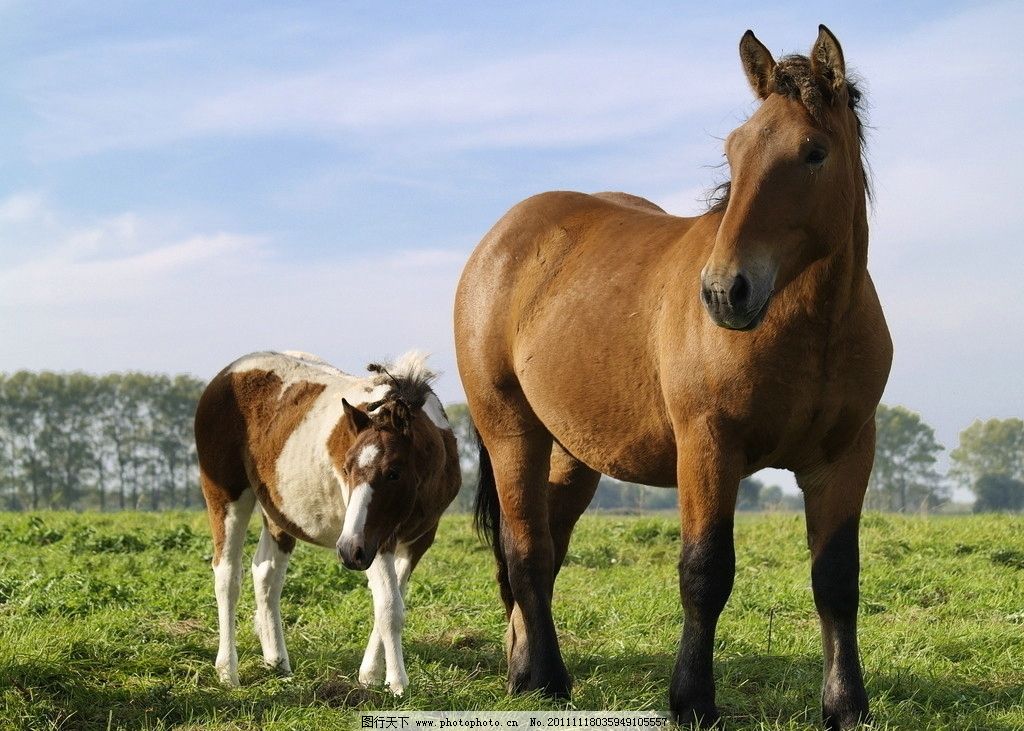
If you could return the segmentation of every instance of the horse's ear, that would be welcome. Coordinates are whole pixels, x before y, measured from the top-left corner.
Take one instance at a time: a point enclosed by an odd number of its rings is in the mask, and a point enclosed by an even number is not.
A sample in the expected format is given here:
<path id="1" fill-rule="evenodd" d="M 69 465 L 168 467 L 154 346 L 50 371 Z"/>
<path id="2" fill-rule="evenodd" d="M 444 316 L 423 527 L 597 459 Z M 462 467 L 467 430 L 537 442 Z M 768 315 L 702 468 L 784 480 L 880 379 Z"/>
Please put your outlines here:
<path id="1" fill-rule="evenodd" d="M 739 47 L 741 61 L 750 86 L 759 99 L 765 99 L 771 92 L 772 86 L 771 79 L 776 63 L 771 53 L 755 36 L 751 30 L 747 30 L 741 39 Z"/>
<path id="2" fill-rule="evenodd" d="M 344 418 L 349 430 L 353 436 L 358 434 L 370 426 L 371 422 L 370 416 L 360 409 L 353 406 L 343 398 L 342 403 L 344 411 Z"/>
<path id="3" fill-rule="evenodd" d="M 846 83 L 846 68 L 842 49 L 837 39 L 825 25 L 819 25 L 819 34 L 811 52 L 811 64 L 814 74 L 824 81 L 827 87 L 834 93 L 839 92 Z"/>

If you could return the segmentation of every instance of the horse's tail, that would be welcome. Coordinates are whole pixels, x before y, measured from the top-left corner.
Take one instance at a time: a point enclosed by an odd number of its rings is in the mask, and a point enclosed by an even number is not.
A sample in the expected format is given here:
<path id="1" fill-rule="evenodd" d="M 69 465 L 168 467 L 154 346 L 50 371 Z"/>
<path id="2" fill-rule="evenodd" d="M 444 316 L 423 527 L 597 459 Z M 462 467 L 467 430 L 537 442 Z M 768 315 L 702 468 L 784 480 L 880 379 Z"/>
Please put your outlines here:
<path id="1" fill-rule="evenodd" d="M 501 546 L 500 532 L 501 528 L 501 516 L 496 484 L 492 464 L 487 450 L 480 437 L 479 432 L 475 432 L 476 439 L 479 447 L 479 465 L 478 482 L 475 505 L 474 525 L 477 532 L 486 542 L 490 543 L 497 556 Z"/>
<path id="2" fill-rule="evenodd" d="M 479 447 L 479 473 L 475 507 L 474 525 L 478 534 L 491 545 L 497 566 L 497 578 L 501 595 L 506 611 L 506 617 L 510 616 L 514 601 L 508 574 L 508 568 L 501 537 L 501 513 L 494 473 L 489 454 L 478 432 L 474 433 Z"/>

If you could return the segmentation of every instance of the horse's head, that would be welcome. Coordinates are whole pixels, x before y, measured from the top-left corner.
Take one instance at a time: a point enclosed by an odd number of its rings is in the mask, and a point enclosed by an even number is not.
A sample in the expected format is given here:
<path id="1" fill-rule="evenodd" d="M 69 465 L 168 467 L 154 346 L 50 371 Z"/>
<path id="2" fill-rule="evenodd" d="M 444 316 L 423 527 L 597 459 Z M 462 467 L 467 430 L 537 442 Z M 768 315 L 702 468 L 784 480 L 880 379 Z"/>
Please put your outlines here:
<path id="1" fill-rule="evenodd" d="M 861 157 L 860 124 L 855 111 L 860 92 L 847 80 L 842 48 L 828 29 L 821 25 L 809 58 L 797 55 L 776 60 L 748 29 L 740 43 L 740 57 L 751 87 L 762 102 L 756 112 L 726 138 L 725 151 L 731 174 L 723 215 L 710 258 L 701 273 L 700 297 L 713 322 L 734 330 L 750 330 L 760 325 L 775 291 L 780 290 L 813 262 L 830 254 L 830 247 L 850 230 L 857 205 L 863 205 L 865 186 Z"/>
<path id="2" fill-rule="evenodd" d="M 365 570 L 371 565 L 379 547 L 413 511 L 419 479 L 414 448 L 413 412 L 403 400 L 386 400 L 372 415 L 343 401 L 344 414 L 337 428 L 347 430 L 351 442 L 340 470 L 345 494 L 346 510 L 343 531 L 337 543 L 338 556 L 347 568 Z"/>

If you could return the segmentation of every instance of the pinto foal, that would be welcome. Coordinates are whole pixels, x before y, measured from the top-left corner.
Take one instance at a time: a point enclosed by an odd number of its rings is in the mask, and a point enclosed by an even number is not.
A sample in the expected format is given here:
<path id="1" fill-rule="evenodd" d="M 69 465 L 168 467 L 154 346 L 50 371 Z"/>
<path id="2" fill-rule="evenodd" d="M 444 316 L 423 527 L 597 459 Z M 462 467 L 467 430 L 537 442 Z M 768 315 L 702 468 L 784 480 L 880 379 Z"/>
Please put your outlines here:
<path id="1" fill-rule="evenodd" d="M 288 561 L 297 539 L 335 550 L 347 568 L 366 570 L 374 604 L 374 624 L 358 675 L 362 684 L 385 682 L 395 694 L 402 694 L 408 683 L 401 647 L 405 589 L 409 575 L 433 541 L 440 517 L 460 489 L 461 477 L 455 438 L 440 402 L 429 386 L 436 375 L 426 368 L 423 354 L 408 353 L 391 366 L 370 365 L 375 375 L 364 378 L 349 375 L 308 354 L 263 352 L 246 355 L 221 371 L 205 389 L 197 409 L 195 428 L 201 483 L 214 538 L 213 564 L 221 640 L 215 665 L 222 684 L 238 686 L 235 616 L 242 570 L 242 549 L 251 512 L 258 502 L 264 525 L 252 566 L 256 605 L 255 624 L 265 663 L 287 674 L 291 671 L 281 623 L 280 598 Z"/>

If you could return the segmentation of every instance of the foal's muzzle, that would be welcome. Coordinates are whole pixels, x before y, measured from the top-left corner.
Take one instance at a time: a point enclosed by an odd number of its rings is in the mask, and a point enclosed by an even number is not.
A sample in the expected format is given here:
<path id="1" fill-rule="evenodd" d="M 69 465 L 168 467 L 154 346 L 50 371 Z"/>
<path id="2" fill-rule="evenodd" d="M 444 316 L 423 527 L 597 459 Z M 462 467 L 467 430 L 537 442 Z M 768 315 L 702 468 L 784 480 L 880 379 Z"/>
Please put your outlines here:
<path id="1" fill-rule="evenodd" d="M 349 569 L 364 571 L 370 567 L 376 555 L 378 546 L 376 544 L 368 545 L 361 536 L 349 538 L 341 537 L 336 545 L 338 557 L 345 567 Z"/>
<path id="2" fill-rule="evenodd" d="M 773 293 L 769 283 L 762 283 L 741 271 L 731 276 L 720 272 L 706 272 L 702 274 L 701 281 L 700 298 L 711 319 L 719 326 L 729 329 L 745 331 L 754 329 L 760 324 L 766 312 Z"/>

